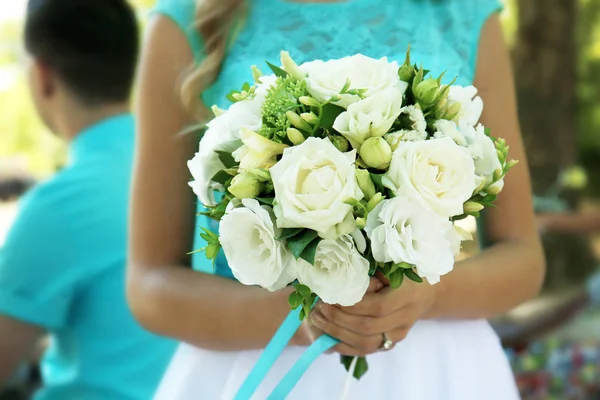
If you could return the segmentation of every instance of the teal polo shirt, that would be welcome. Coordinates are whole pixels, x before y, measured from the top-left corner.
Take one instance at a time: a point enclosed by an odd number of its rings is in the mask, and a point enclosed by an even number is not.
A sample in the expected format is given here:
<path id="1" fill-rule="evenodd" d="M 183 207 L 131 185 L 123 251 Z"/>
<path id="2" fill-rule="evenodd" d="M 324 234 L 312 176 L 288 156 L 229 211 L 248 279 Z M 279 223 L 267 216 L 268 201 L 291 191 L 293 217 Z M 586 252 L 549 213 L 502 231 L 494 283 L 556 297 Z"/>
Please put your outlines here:
<path id="1" fill-rule="evenodd" d="M 126 303 L 125 281 L 127 222 L 130 180 L 134 143 L 134 121 L 130 114 L 109 118 L 85 129 L 70 144 L 70 163 L 50 180 L 32 189 L 22 200 L 19 213 L 0 253 L 0 313 L 44 328 L 51 334 L 51 344 L 42 361 L 43 386 L 34 397 L 39 400 L 150 400 L 174 351 L 175 343 L 148 333 L 136 323 Z"/>

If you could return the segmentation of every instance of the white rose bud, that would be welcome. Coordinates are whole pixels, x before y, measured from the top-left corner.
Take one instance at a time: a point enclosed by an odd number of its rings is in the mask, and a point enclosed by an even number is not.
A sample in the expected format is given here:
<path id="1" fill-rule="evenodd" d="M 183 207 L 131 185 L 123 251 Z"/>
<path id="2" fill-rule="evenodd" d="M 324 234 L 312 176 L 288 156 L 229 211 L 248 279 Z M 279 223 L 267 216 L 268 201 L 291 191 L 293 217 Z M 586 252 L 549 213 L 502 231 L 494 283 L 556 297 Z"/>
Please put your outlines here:
<path id="1" fill-rule="evenodd" d="M 263 189 L 264 185 L 262 185 L 270 179 L 269 173 L 267 171 L 255 170 L 249 170 L 251 171 L 244 172 L 234 177 L 228 191 L 233 194 L 237 199 L 253 198 L 259 195 Z"/>
<path id="2" fill-rule="evenodd" d="M 295 145 L 299 145 L 305 141 L 305 138 L 303 134 L 298 130 L 294 128 L 288 128 L 287 131 L 287 135 L 290 141 Z"/>
<path id="3" fill-rule="evenodd" d="M 255 65 L 252 65 L 251 67 L 253 78 L 256 83 L 260 83 L 260 79 L 263 75 L 262 71 Z"/>
<path id="4" fill-rule="evenodd" d="M 320 107 L 321 105 L 321 103 L 315 99 L 309 96 L 301 96 L 299 99 L 300 103 L 310 107 Z"/>
<path id="5" fill-rule="evenodd" d="M 481 204 L 476 202 L 470 201 L 464 204 L 464 212 L 467 213 L 473 213 L 481 211 L 485 207 Z"/>
<path id="6" fill-rule="evenodd" d="M 376 190 L 373 182 L 368 171 L 364 169 L 357 169 L 356 174 L 356 178 L 359 186 L 361 190 L 365 196 L 365 200 L 369 200 L 375 196 Z"/>
<path id="7" fill-rule="evenodd" d="M 306 78 L 306 73 L 302 72 L 298 66 L 287 51 L 281 51 L 281 62 L 285 71 L 291 76 L 297 79 L 301 80 Z"/>
<path id="8" fill-rule="evenodd" d="M 310 124 L 315 125 L 319 124 L 320 120 L 319 119 L 314 113 L 310 112 L 306 113 L 303 113 L 300 115 L 302 119 L 303 119 Z"/>
<path id="9" fill-rule="evenodd" d="M 392 151 L 390 145 L 381 137 L 373 137 L 366 140 L 360 148 L 360 156 L 363 161 L 368 167 L 383 170 L 389 166 L 392 156 Z"/>
<path id="10" fill-rule="evenodd" d="M 310 125 L 303 119 L 297 114 L 292 111 L 286 111 L 286 116 L 292 125 L 297 128 L 306 131 L 311 131 L 312 129 Z"/>

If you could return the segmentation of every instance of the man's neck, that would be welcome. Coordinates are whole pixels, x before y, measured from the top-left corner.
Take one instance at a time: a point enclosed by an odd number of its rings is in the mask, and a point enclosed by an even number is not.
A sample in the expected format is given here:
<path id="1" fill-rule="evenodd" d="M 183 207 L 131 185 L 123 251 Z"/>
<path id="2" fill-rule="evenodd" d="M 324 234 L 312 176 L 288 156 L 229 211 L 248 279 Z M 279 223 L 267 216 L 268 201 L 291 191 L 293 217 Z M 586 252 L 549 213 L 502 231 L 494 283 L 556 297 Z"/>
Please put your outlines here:
<path id="1" fill-rule="evenodd" d="M 78 134 L 87 128 L 101 121 L 117 115 L 128 113 L 130 112 L 130 107 L 129 103 L 117 103 L 115 104 L 105 105 L 91 108 L 79 109 L 68 114 L 63 118 L 58 121 L 57 132 L 60 136 L 69 142 L 73 140 Z"/>

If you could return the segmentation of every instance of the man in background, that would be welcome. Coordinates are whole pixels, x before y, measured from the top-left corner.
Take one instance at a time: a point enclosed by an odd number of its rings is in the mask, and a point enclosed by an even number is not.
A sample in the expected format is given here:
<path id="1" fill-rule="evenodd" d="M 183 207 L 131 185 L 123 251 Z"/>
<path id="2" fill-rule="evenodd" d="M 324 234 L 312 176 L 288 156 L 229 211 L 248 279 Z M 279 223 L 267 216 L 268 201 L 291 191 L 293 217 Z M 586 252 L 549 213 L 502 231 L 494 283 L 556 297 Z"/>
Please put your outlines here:
<path id="1" fill-rule="evenodd" d="M 25 27 L 25 47 L 31 59 L 29 74 L 31 93 L 40 117 L 50 130 L 69 143 L 69 164 L 49 181 L 34 188 L 23 198 L 19 213 L 0 253 L 0 387 L 43 334 L 49 333 L 52 339 L 40 365 L 44 384 L 34 398 L 57 400 L 83 399 L 88 400 L 151 399 L 172 353 L 175 344 L 144 331 L 135 321 L 125 303 L 125 275 L 128 196 L 134 144 L 134 121 L 129 112 L 129 99 L 138 53 L 138 31 L 133 11 L 124 0 L 29 0 Z"/>

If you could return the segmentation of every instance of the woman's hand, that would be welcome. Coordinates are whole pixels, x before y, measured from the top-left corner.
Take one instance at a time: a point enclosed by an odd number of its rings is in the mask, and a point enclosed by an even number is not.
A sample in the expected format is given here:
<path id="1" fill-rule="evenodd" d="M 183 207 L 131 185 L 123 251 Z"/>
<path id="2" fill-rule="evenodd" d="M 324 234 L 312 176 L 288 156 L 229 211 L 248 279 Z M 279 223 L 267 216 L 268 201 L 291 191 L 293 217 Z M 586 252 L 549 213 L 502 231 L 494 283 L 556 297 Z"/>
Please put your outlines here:
<path id="1" fill-rule="evenodd" d="M 310 315 L 310 322 L 324 332 L 342 341 L 334 350 L 345 355 L 364 356 L 381 350 L 384 339 L 384 335 L 395 344 L 404 339 L 416 321 L 425 317 L 435 302 L 435 288 L 427 283 L 417 283 L 407 279 L 399 289 L 392 289 L 388 285 L 377 291 L 368 292 L 361 302 L 351 307 L 342 307 L 319 303 Z M 372 278 L 372 286 L 376 285 L 375 281 L 382 281 L 377 278 Z"/>
<path id="2" fill-rule="evenodd" d="M 324 304 L 320 301 L 311 312 L 308 318 L 305 319 L 293 340 L 293 344 L 304 346 L 308 346 L 317 340 L 323 333 L 327 333 L 313 322 L 312 315 L 321 313 L 319 310 Z M 385 285 L 381 280 L 372 278 L 366 295 L 379 292 Z M 348 346 L 348 344 L 343 344 L 343 343 L 338 346 Z M 336 336 L 330 335 L 337 338 L 342 340 Z"/>

